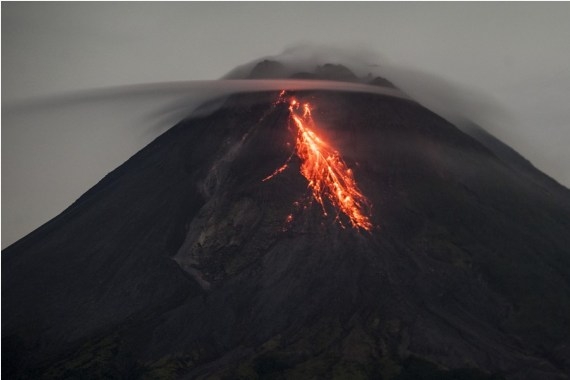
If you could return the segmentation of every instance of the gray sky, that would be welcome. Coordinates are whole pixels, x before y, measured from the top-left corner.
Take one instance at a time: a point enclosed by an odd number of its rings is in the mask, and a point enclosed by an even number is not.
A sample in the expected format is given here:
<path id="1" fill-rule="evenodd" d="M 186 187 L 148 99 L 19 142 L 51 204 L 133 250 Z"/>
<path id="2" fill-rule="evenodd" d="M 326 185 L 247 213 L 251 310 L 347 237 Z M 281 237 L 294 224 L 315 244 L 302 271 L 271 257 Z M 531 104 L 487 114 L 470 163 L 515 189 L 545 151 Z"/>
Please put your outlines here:
<path id="1" fill-rule="evenodd" d="M 464 113 L 520 152 L 538 167 L 565 185 L 570 186 L 570 108 L 568 102 L 570 91 L 570 3 L 142 3 L 4 3 L 2 10 L 2 247 L 8 245 L 56 215 L 105 175 L 150 141 L 171 122 L 152 113 L 180 97 L 163 94 L 89 100 L 51 107 L 28 106 L 25 112 L 7 107 L 37 96 L 52 97 L 63 92 L 141 83 L 188 80 L 217 79 L 235 67 L 260 57 L 280 54 L 284 48 L 306 43 L 347 48 L 364 59 L 375 59 L 413 95 L 417 94 L 426 105 L 435 99 L 445 103 L 452 112 Z"/>

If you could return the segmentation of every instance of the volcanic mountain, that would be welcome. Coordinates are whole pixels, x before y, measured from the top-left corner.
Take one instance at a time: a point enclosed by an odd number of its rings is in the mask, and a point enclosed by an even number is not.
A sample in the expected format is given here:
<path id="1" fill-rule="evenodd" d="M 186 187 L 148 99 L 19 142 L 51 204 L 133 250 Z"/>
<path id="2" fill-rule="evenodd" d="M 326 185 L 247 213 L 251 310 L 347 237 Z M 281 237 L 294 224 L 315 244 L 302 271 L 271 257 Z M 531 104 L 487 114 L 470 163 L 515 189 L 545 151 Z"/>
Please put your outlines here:
<path id="1" fill-rule="evenodd" d="M 195 379 L 568 379 L 570 367 L 570 191 L 538 171 L 514 152 L 499 155 L 482 137 L 477 140 L 414 101 L 370 94 L 324 91 L 280 92 L 231 95 L 217 111 L 205 116 L 191 116 L 177 124 L 100 181 L 60 215 L 2 252 L 2 372 L 6 379 Z M 345 69 L 333 65 L 295 76 L 331 80 L 340 71 L 343 80 L 352 79 Z M 264 63 L 251 77 L 261 78 L 272 63 Z M 380 77 L 373 84 L 393 86 Z M 505 153 L 507 146 L 493 140 Z"/>

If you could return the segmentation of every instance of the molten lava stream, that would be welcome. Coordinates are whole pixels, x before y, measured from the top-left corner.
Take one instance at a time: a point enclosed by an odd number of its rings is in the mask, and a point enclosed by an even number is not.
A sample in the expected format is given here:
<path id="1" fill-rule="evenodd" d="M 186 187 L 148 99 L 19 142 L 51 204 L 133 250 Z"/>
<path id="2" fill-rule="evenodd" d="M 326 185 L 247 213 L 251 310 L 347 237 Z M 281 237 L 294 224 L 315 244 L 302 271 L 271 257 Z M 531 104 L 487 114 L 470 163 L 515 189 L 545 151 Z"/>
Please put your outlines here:
<path id="1" fill-rule="evenodd" d="M 319 137 L 315 132 L 316 126 L 311 114 L 310 103 L 301 104 L 293 97 L 289 102 L 290 116 L 297 130 L 295 153 L 301 160 L 301 173 L 307 180 L 314 198 L 321 206 L 324 215 L 327 216 L 325 202 L 326 198 L 337 211 L 337 220 L 340 224 L 339 213 L 346 215 L 353 227 L 370 231 L 373 227 L 367 214 L 370 207 L 369 202 L 359 189 L 353 176 L 352 170 L 346 165 L 337 151 Z M 285 164 L 263 180 L 266 181 L 288 168 L 289 159 Z M 284 92 L 281 92 L 278 102 L 284 102 Z"/>

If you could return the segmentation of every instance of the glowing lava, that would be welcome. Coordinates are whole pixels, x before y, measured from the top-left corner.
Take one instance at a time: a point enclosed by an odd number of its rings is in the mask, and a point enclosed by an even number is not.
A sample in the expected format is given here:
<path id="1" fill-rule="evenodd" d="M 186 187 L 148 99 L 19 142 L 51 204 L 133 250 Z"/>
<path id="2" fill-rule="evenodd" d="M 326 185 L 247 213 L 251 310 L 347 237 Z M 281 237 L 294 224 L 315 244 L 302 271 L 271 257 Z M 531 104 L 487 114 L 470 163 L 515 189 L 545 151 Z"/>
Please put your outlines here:
<path id="1" fill-rule="evenodd" d="M 291 98 L 288 103 L 291 118 L 297 130 L 295 153 L 301 160 L 301 173 L 307 180 L 314 199 L 320 204 L 324 215 L 328 215 L 325 205 L 327 199 L 337 212 L 337 221 L 342 225 L 339 214 L 345 214 L 353 228 L 359 228 L 369 231 L 373 228 L 368 215 L 370 206 L 369 202 L 359 189 L 353 176 L 352 170 L 345 163 L 338 152 L 318 136 L 315 132 L 316 126 L 311 114 L 311 106 L 307 103 L 301 104 L 296 98 Z M 287 169 L 291 156 L 285 164 L 263 180 L 267 181 Z M 277 103 L 285 101 L 285 92 L 281 92 Z M 288 222 L 292 221 L 289 215 Z"/>

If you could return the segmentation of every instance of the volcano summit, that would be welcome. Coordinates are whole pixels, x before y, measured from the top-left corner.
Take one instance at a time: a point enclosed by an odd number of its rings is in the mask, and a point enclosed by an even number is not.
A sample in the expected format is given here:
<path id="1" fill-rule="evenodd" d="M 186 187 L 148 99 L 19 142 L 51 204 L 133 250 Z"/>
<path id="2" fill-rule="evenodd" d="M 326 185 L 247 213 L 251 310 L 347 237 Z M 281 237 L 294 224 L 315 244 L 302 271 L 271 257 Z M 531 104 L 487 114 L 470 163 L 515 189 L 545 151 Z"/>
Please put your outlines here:
<path id="1" fill-rule="evenodd" d="M 292 91 L 229 95 L 220 108 L 208 115 L 187 117 L 117 168 L 57 217 L 2 252 L 2 370 L 7 379 L 93 379 L 98 378 L 205 379 L 569 379 L 570 368 L 570 191 L 527 164 L 516 163 L 497 151 L 506 147 L 494 140 L 494 147 L 465 133 L 413 100 L 385 95 L 331 91 Z M 311 72 L 289 73 L 278 63 L 262 62 L 250 70 L 249 78 L 276 77 L 275 71 L 296 79 L 363 81 L 342 65 L 324 65 Z M 382 78 L 368 78 L 366 82 L 395 91 L 393 84 Z"/>

